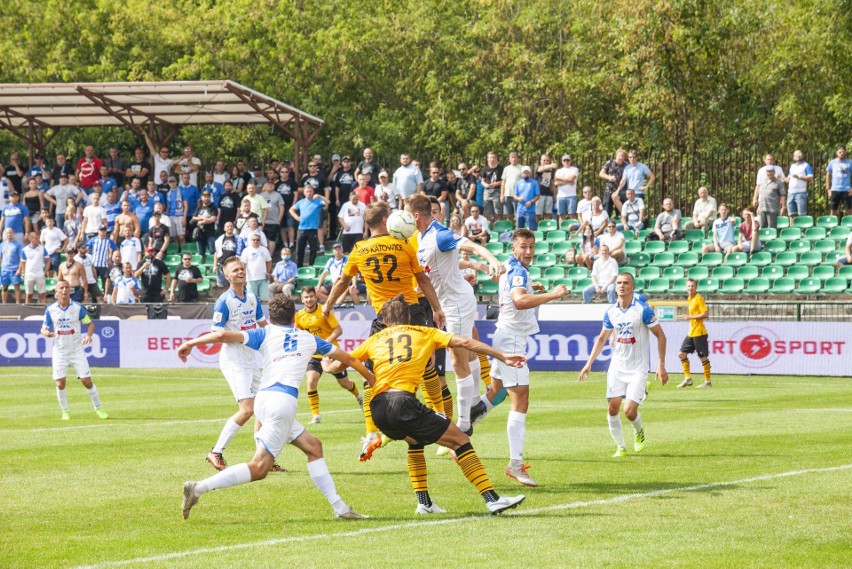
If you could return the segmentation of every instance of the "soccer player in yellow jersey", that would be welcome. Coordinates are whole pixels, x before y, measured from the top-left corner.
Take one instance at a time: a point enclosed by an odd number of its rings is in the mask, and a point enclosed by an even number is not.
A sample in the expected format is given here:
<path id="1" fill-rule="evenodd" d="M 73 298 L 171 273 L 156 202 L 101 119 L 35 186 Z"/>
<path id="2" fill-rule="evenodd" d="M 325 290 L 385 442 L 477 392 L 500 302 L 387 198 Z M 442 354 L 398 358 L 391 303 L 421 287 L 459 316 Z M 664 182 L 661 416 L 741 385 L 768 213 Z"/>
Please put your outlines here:
<path id="1" fill-rule="evenodd" d="M 305 286 L 301 292 L 301 298 L 304 308 L 295 314 L 295 326 L 323 339 L 339 348 L 337 339 L 342 333 L 342 329 L 333 312 L 327 317 L 323 315 L 317 301 L 316 289 L 312 286 Z M 316 424 L 321 422 L 319 404 L 318 383 L 323 371 L 321 363 L 323 357 L 316 354 L 308 364 L 306 375 L 308 390 L 308 400 L 312 415 L 310 424 Z M 348 377 L 346 370 L 333 374 L 341 387 L 352 393 L 361 406 L 362 400 L 358 388 Z"/>
<path id="2" fill-rule="evenodd" d="M 409 324 L 411 304 L 401 295 L 383 305 L 381 315 L 386 328 L 373 335 L 352 352 L 352 356 L 362 361 L 369 359 L 373 361 L 375 378 L 372 403 L 373 417 L 376 424 L 389 438 L 408 441 L 408 468 L 411 481 L 418 500 L 417 514 L 437 514 L 446 512 L 431 500 L 428 490 L 424 446 L 434 443 L 445 446 L 454 451 L 463 473 L 485 499 L 488 510 L 495 514 L 516 506 L 524 500 L 525 496 L 503 497 L 498 496 L 468 437 L 449 419 L 430 410 L 414 396 L 425 365 L 436 348 L 462 348 L 495 357 L 509 366 L 518 367 L 524 365 L 526 358 L 522 355 L 509 355 L 475 340 L 443 332 L 434 328 Z"/>
<path id="3" fill-rule="evenodd" d="M 707 331 L 704 322 L 708 316 L 709 311 L 703 297 L 697 291 L 697 280 L 689 278 L 687 282 L 688 304 L 688 314 L 683 315 L 678 319 L 690 321 L 689 331 L 680 348 L 679 356 L 684 373 L 684 380 L 677 386 L 681 388 L 693 385 L 688 355 L 696 351 L 703 366 L 704 382 L 696 387 L 701 388 L 712 387 L 711 380 L 711 367 L 709 359 L 709 348 Z"/>
<path id="4" fill-rule="evenodd" d="M 377 202 L 369 205 L 364 214 L 365 222 L 372 233 L 370 238 L 357 242 L 350 253 L 348 261 L 341 275 L 335 283 L 322 310 L 323 315 L 328 316 L 337 299 L 347 290 L 353 277 L 360 272 L 364 279 L 371 302 L 377 314 L 376 319 L 371 323 L 370 336 L 384 328 L 380 312 L 385 302 L 401 294 L 409 305 L 412 323 L 426 326 L 426 313 L 418 302 L 414 281 L 429 302 L 436 327 L 444 327 L 445 317 L 431 282 L 418 262 L 416 251 L 405 241 L 389 236 L 386 225 L 390 210 L 386 202 Z M 368 460 L 380 441 L 379 433 L 371 417 L 370 402 L 373 392 L 365 381 L 363 398 L 366 432 L 360 460 Z M 419 376 L 425 375 L 422 369 Z"/>

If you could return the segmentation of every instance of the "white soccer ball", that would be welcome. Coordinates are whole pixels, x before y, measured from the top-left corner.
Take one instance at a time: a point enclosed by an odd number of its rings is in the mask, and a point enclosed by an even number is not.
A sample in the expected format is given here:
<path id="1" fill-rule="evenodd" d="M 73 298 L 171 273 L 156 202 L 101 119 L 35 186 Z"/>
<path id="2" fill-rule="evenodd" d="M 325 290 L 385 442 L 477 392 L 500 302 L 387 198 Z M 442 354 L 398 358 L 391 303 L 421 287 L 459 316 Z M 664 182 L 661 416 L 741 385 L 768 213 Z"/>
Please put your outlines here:
<path id="1" fill-rule="evenodd" d="M 403 210 L 397 210 L 390 215 L 387 221 L 386 225 L 388 232 L 392 237 L 403 240 L 406 240 L 412 236 L 416 230 L 416 223 L 414 217 L 410 212 Z"/>

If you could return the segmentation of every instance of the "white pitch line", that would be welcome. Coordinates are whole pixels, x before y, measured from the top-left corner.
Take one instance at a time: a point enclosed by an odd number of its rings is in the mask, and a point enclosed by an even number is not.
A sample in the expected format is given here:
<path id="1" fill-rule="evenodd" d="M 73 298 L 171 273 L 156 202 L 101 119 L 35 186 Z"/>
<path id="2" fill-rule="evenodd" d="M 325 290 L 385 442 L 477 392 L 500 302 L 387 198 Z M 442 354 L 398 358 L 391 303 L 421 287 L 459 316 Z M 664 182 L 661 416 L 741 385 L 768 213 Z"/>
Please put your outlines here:
<path id="1" fill-rule="evenodd" d="M 122 566 L 141 563 L 153 563 L 197 555 L 223 552 L 293 543 L 350 537 L 358 537 L 369 534 L 423 527 L 444 525 L 489 519 L 486 514 L 456 518 L 397 524 L 337 533 L 326 533 L 266 540 L 256 542 L 204 548 L 125 560 L 104 562 L 92 565 L 80 566 L 75 569 L 93 569 Z M 702 484 L 682 487 L 656 490 L 642 493 L 626 494 L 605 499 L 569 503 L 515 512 L 510 515 L 514 516 L 534 515 L 545 512 L 615 504 L 637 499 L 650 498 L 677 492 L 687 492 L 763 481 L 806 474 L 830 472 L 844 470 L 852 468 L 852 464 L 838 466 L 790 471 L 781 473 L 763 475 L 736 480 Z"/>

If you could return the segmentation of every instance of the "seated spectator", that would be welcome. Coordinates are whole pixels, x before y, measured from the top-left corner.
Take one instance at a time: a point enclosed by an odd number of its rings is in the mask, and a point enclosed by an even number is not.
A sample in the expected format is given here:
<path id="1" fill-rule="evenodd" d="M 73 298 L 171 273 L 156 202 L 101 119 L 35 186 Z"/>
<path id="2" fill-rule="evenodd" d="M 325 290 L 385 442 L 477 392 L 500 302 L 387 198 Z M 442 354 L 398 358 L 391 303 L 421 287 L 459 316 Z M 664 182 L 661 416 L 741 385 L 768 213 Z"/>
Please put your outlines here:
<path id="1" fill-rule="evenodd" d="M 622 224 L 617 228 L 623 230 L 633 230 L 636 235 L 645 228 L 644 222 L 646 216 L 645 205 L 643 199 L 636 196 L 633 189 L 626 190 L 626 200 L 622 203 L 621 216 Z"/>
<path id="2" fill-rule="evenodd" d="M 458 214 L 454 213 L 450 216 L 449 228 L 457 238 L 463 237 L 464 231 L 464 226 L 461 218 Z"/>
<path id="3" fill-rule="evenodd" d="M 470 208 L 471 215 L 464 222 L 466 237 L 472 241 L 480 245 L 485 246 L 488 242 L 490 238 L 490 225 L 487 219 L 480 214 L 480 207 L 473 204 Z"/>
<path id="4" fill-rule="evenodd" d="M 584 232 L 582 240 L 577 251 L 574 259 L 578 266 L 586 267 L 586 268 L 591 271 L 594 260 L 598 257 L 598 248 L 599 244 L 590 227 L 587 227 Z"/>
<path id="5" fill-rule="evenodd" d="M 582 222 L 577 232 L 573 236 L 581 235 L 584 232 L 586 227 L 589 227 L 596 238 L 605 231 L 609 219 L 609 215 L 602 207 L 602 202 L 599 197 L 595 196 L 590 199 L 591 206 L 591 210 L 583 214 L 581 218 Z"/>
<path id="6" fill-rule="evenodd" d="M 577 223 L 571 223 L 568 228 L 569 231 L 575 231 L 574 236 L 580 235 L 579 229 L 582 225 L 582 222 L 591 218 L 592 207 L 593 189 L 589 186 L 584 186 L 582 189 L 582 198 L 577 202 L 576 209 L 576 213 Z"/>
<path id="7" fill-rule="evenodd" d="M 703 230 L 705 234 L 711 229 L 717 214 L 717 203 L 715 199 L 709 195 L 708 189 L 702 186 L 698 190 L 698 198 L 695 202 L 692 215 L 692 219 L 685 224 L 685 230 L 695 229 L 699 229 Z"/>
<path id="8" fill-rule="evenodd" d="M 615 221 L 610 220 L 607 225 L 607 231 L 600 235 L 598 239 L 600 246 L 606 245 L 610 256 L 620 264 L 626 263 L 627 260 L 624 248 L 625 244 L 625 239 L 623 234 L 617 230 Z M 623 203 L 626 207 L 627 202 Z"/>
<path id="9" fill-rule="evenodd" d="M 459 266 L 463 274 L 463 278 L 474 288 L 478 285 L 477 265 L 480 265 L 479 269 L 485 272 L 489 271 L 488 265 L 483 263 L 477 263 L 471 260 L 469 252 L 461 249 L 460 254 Z"/>
<path id="10" fill-rule="evenodd" d="M 126 262 L 122 264 L 122 275 L 112 285 L 113 287 L 111 300 L 113 304 L 133 304 L 139 301 L 141 288 L 137 279 L 133 274 L 133 269 L 130 263 Z"/>
<path id="11" fill-rule="evenodd" d="M 181 255 L 181 265 L 176 268 L 170 287 L 170 302 L 196 302 L 199 297 L 197 285 L 204 281 L 203 275 L 198 267 L 192 264 L 192 255 L 186 252 Z M 177 286 L 177 294 L 174 292 Z"/>
<path id="12" fill-rule="evenodd" d="M 319 301 L 325 303 L 334 284 L 342 273 L 344 267 L 348 261 L 348 257 L 344 255 L 343 248 L 341 243 L 334 243 L 333 248 L 333 256 L 327 260 L 318 280 L 317 295 Z M 366 294 L 366 288 L 360 277 L 352 278 L 349 288 L 346 293 L 339 298 L 341 302 L 348 294 L 351 300 L 352 306 L 360 304 L 360 299 L 359 294 Z"/>
<path id="13" fill-rule="evenodd" d="M 844 254 L 838 256 L 835 266 L 838 268 L 844 265 L 852 264 L 852 232 L 850 232 L 847 238 Z"/>
<path id="14" fill-rule="evenodd" d="M 760 226 L 758 221 L 749 208 L 742 209 L 742 216 L 743 220 L 739 227 L 738 238 L 737 244 L 728 249 L 727 254 L 735 252 L 754 253 L 763 248 L 758 236 Z"/>
<path id="15" fill-rule="evenodd" d="M 680 239 L 682 235 L 682 231 L 680 227 L 681 213 L 673 208 L 673 202 L 671 198 L 665 198 L 662 205 L 663 211 L 657 217 L 653 233 L 648 235 L 647 240 L 660 240 L 669 243 L 672 241 Z"/>
<path id="16" fill-rule="evenodd" d="M 735 220 L 729 216 L 729 207 L 725 202 L 719 205 L 719 215 L 714 222 L 712 227 L 713 243 L 704 246 L 702 253 L 712 252 L 728 253 L 735 244 Z"/>
<path id="17" fill-rule="evenodd" d="M 615 303 L 616 299 L 615 282 L 619 272 L 618 264 L 609 254 L 609 250 L 607 246 L 602 244 L 599 249 L 600 257 L 594 262 L 591 273 L 592 283 L 583 292 L 583 302 L 587 304 L 591 303 L 595 295 L 600 294 L 606 294 L 609 303 Z"/>
<path id="18" fill-rule="evenodd" d="M 269 287 L 270 294 L 283 294 L 288 297 L 292 297 L 297 283 L 298 271 L 298 266 L 291 259 L 291 251 L 287 246 L 281 249 L 281 260 L 275 266 L 272 272 L 272 283 Z"/>

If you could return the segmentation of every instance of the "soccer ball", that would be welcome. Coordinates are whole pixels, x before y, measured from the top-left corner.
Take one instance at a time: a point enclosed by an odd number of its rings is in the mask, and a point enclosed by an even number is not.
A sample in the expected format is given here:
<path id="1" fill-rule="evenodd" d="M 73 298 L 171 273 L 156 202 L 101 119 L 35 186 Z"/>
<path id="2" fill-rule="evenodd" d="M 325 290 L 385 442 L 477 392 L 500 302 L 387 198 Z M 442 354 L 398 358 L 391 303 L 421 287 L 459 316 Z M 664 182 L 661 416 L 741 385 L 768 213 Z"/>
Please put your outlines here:
<path id="1" fill-rule="evenodd" d="M 416 223 L 414 217 L 410 212 L 403 210 L 397 210 L 390 215 L 387 221 L 386 225 L 388 232 L 392 237 L 403 240 L 406 240 L 412 236 L 416 230 Z"/>

